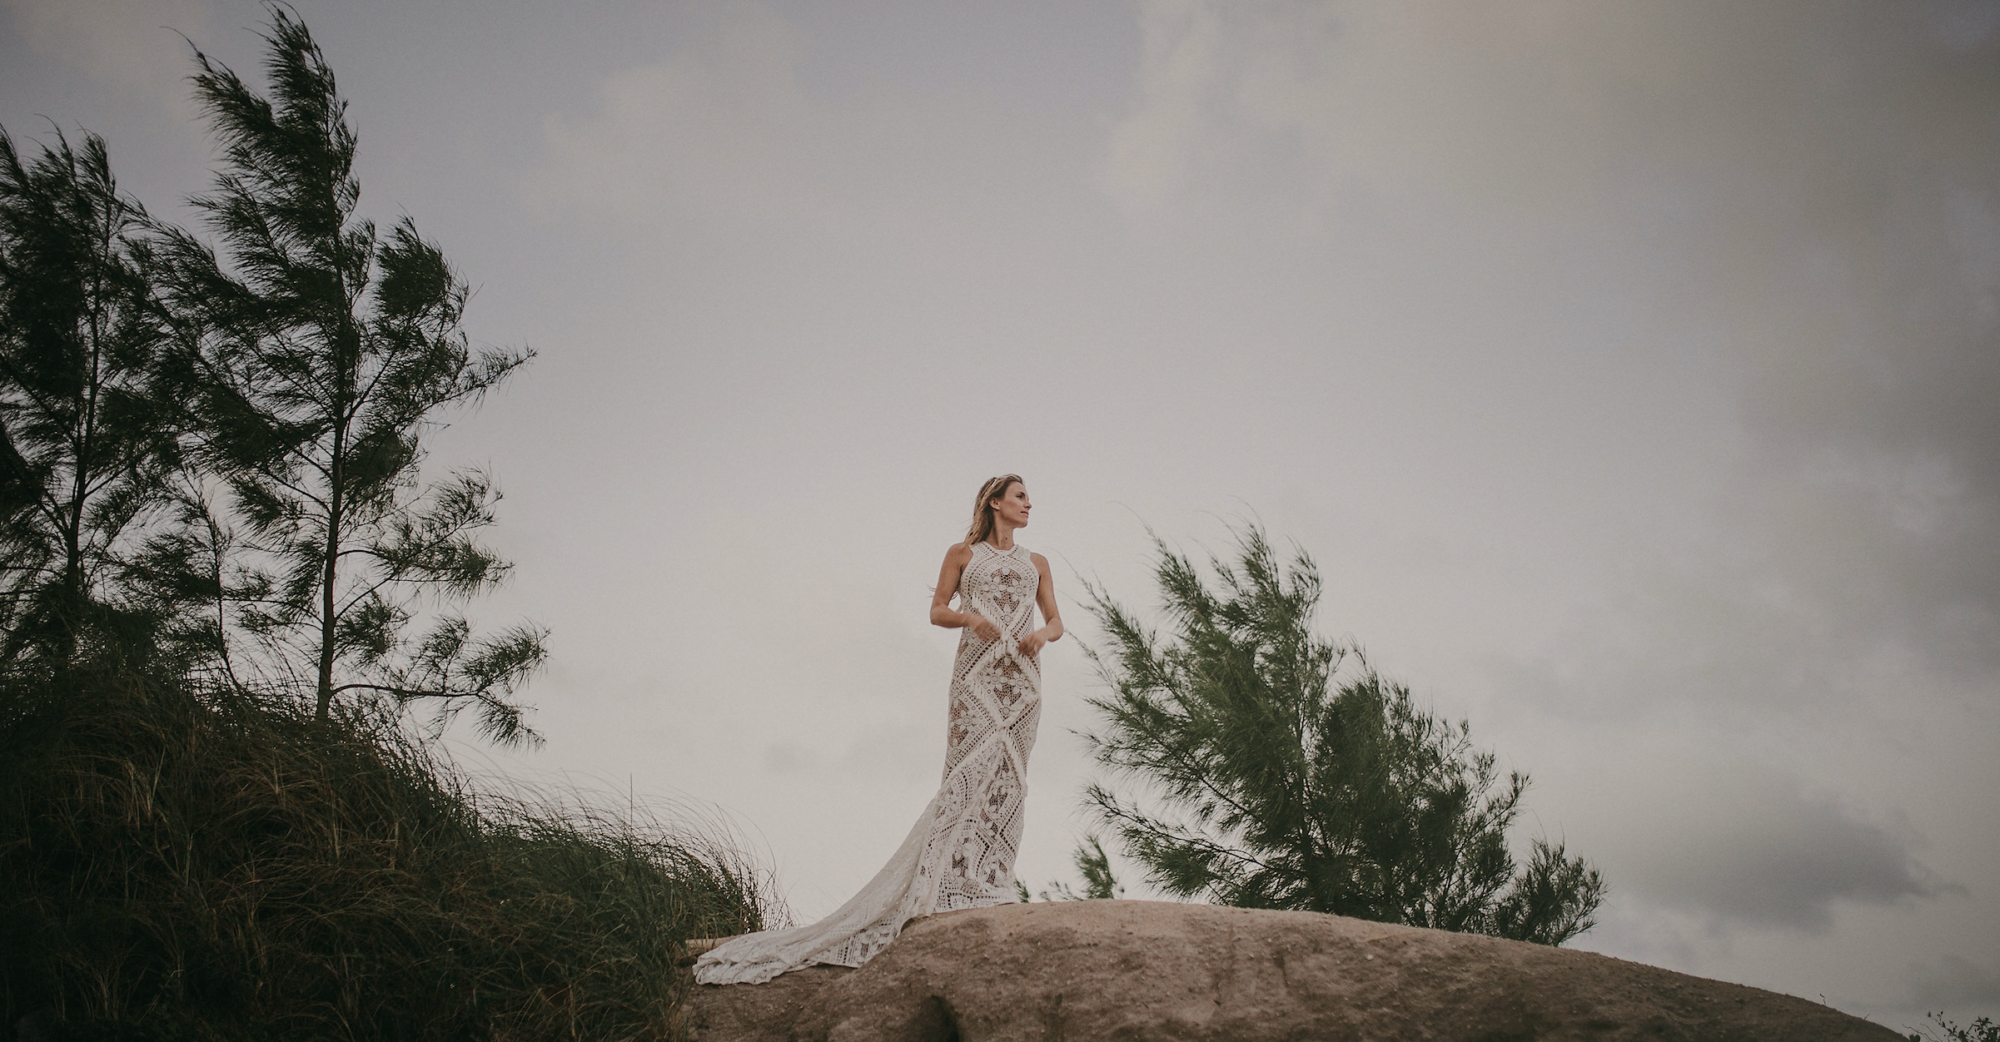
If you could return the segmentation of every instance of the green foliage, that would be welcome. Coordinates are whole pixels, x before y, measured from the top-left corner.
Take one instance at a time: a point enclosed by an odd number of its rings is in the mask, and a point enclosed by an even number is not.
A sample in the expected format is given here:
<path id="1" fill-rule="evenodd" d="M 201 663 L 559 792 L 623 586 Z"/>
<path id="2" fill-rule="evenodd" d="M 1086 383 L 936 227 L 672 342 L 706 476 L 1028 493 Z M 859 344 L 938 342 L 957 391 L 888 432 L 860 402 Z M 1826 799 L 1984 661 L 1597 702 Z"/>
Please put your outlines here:
<path id="1" fill-rule="evenodd" d="M 1070 901 L 1115 899 L 1123 894 L 1124 888 L 1116 879 L 1109 858 L 1098 836 L 1090 835 L 1073 851 L 1073 861 L 1083 879 L 1083 888 L 1079 891 L 1060 881 L 1055 881 L 1039 895 L 1042 901 Z M 1015 886 L 1020 901 L 1026 903 L 1031 900 L 1028 888 L 1017 878 Z"/>
<path id="2" fill-rule="evenodd" d="M 1248 907 L 1308 910 L 1559 945 L 1589 928 L 1605 889 L 1598 872 L 1562 848 L 1537 839 L 1526 867 L 1517 866 L 1505 840 L 1529 780 L 1517 772 L 1500 781 L 1492 753 L 1472 749 L 1467 725 L 1444 722 L 1417 707 L 1404 687 L 1382 679 L 1356 650 L 1321 639 L 1310 628 L 1322 586 L 1316 567 L 1303 552 L 1282 564 L 1261 529 L 1240 533 L 1236 561 L 1210 560 L 1220 590 L 1213 590 L 1191 561 L 1158 541 L 1157 573 L 1171 630 L 1164 639 L 1097 587 L 1087 587 L 1091 610 L 1111 639 L 1110 649 L 1091 653 L 1111 693 L 1091 701 L 1106 723 L 1087 739 L 1100 765 L 1151 790 L 1158 808 L 1099 783 L 1090 786 L 1087 799 L 1156 886 L 1171 894 Z"/>
<path id="3" fill-rule="evenodd" d="M 1084 888 L 1081 894 L 1074 895 L 1073 899 L 1093 900 L 1114 899 L 1123 893 L 1123 887 L 1116 879 L 1099 837 L 1092 835 L 1073 854 L 1074 861 L 1084 880 Z M 1058 888 L 1066 897 L 1073 897 L 1066 886 L 1058 883 Z"/>
<path id="4" fill-rule="evenodd" d="M 261 704 L 229 693 L 199 699 L 180 686 L 120 673 L 83 675 L 69 687 L 14 685 L 0 690 L 0 935 L 0 1001 L 8 1025 L 29 1014 L 59 1022 L 74 1038 L 142 1034 L 215 1038 L 676 1038 L 685 939 L 758 929 L 768 906 L 756 875 L 723 844 L 645 821 L 480 792 L 387 718 L 347 710 L 321 723 L 285 700 Z"/>
<path id="5" fill-rule="evenodd" d="M 195 86 L 223 147 L 224 168 L 210 194 L 196 201 L 225 248 L 227 262 L 192 236 L 172 232 L 170 295 L 182 347 L 177 366 L 201 463 L 226 486 L 229 517 L 220 517 L 203 489 L 182 499 L 182 529 L 155 544 L 147 564 L 156 584 L 214 604 L 184 616 L 192 643 L 214 646 L 229 678 L 254 666 L 262 682 L 290 682 L 311 698 L 323 720 L 340 694 L 432 701 L 445 717 L 472 706 L 486 736 L 504 742 L 532 739 L 512 696 L 544 660 L 544 632 L 530 625 L 479 638 L 449 609 L 499 584 L 510 567 L 475 538 L 493 522 L 498 492 L 486 474 L 466 469 L 421 485 L 422 436 L 447 409 L 474 405 L 529 359 L 530 351 L 472 350 L 459 322 L 469 292 L 440 251 L 404 219 L 384 233 L 357 213 L 361 186 L 352 171 L 357 143 L 330 67 L 304 25 L 273 6 L 266 98 L 227 68 L 198 53 Z M 249 653 L 229 646 L 237 632 L 251 639 Z M 432 608 L 423 637 L 408 634 Z"/>
<path id="6" fill-rule="evenodd" d="M 1935 1033 L 1928 1028 L 1908 1035 L 1909 1042 L 2000 1042 L 2000 1024 L 1996 1024 L 1991 1018 L 1979 1017 L 1969 1027 L 1961 1026 L 1945 1017 L 1943 1011 L 1933 1011 L 1927 1015 L 1936 1029 Z"/>
<path id="7" fill-rule="evenodd" d="M 169 430 L 172 404 L 157 385 L 157 362 L 169 328 L 153 291 L 156 264 L 144 208 L 118 191 L 103 139 L 88 134 L 78 149 L 57 129 L 54 144 L 25 160 L 7 133 L 0 131 L 0 622 L 6 625 L 0 669 L 62 672 L 83 647 L 143 647 L 146 617 L 110 586 L 137 546 L 134 534 L 164 501 L 177 445 Z"/>

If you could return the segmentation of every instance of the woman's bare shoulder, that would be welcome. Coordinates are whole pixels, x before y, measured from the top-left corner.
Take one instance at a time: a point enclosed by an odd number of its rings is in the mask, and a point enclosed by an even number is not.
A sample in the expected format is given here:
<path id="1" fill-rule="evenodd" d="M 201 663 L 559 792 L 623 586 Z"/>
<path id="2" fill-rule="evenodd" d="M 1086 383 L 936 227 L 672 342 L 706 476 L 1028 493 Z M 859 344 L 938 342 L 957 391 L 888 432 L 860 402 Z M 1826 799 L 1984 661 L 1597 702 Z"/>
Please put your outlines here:
<path id="1" fill-rule="evenodd" d="M 1049 572 L 1049 564 L 1047 558 L 1040 554 L 1031 551 L 1030 554 L 1031 561 L 1039 571 L 1045 574 Z"/>
<path id="2" fill-rule="evenodd" d="M 953 544 L 947 549 L 945 557 L 946 564 L 955 562 L 962 563 L 969 560 L 972 555 L 972 547 L 967 543 L 962 541 Z"/>

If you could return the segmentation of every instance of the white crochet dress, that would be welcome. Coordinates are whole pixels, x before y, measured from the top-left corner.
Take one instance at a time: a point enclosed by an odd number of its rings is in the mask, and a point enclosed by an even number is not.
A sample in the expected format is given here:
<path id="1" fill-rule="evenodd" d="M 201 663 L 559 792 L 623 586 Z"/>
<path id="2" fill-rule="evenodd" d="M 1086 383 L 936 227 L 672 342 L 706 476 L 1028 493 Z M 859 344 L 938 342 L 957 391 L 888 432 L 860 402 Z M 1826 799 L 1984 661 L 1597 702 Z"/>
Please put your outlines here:
<path id="1" fill-rule="evenodd" d="M 1040 714 L 1039 663 L 1019 652 L 1016 644 L 1032 630 L 1039 576 L 1026 548 L 999 551 L 982 541 L 961 576 L 959 610 L 975 612 L 994 622 L 1003 634 L 997 643 L 981 639 L 968 628 L 962 632 L 951 685 L 946 757 L 941 787 L 888 864 L 855 896 L 824 919 L 811 925 L 735 937 L 700 957 L 694 979 L 703 984 L 760 983 L 797 968 L 818 963 L 857 967 L 886 947 L 909 920 L 934 913 L 1014 902 L 1013 868 L 1022 834 L 1026 768 Z"/>

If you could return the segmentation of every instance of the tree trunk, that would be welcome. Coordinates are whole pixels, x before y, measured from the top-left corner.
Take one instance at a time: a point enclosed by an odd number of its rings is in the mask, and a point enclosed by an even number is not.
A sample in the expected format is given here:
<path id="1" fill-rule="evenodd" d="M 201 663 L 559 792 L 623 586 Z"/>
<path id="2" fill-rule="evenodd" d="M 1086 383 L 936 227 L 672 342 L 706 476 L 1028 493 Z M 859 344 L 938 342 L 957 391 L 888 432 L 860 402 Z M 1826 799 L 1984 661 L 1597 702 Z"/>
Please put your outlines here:
<path id="1" fill-rule="evenodd" d="M 321 723 L 329 720 L 333 690 L 333 670 L 336 646 L 335 597 L 343 506 L 343 469 L 346 434 L 345 422 L 335 424 L 333 453 L 329 470 L 330 490 L 325 539 L 322 549 L 324 560 L 321 597 L 321 625 L 316 717 Z"/>

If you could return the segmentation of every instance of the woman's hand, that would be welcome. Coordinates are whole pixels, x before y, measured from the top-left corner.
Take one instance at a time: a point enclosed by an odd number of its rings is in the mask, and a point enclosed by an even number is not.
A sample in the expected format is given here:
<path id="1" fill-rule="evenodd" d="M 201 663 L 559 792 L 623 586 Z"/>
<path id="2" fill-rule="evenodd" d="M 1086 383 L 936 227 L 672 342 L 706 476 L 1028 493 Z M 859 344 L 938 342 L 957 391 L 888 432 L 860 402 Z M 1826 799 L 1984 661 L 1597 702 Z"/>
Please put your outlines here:
<path id="1" fill-rule="evenodd" d="M 1045 628 L 1031 632 L 1020 640 L 1017 646 L 1019 651 L 1024 655 L 1032 659 L 1036 657 L 1041 649 L 1050 641 Z"/>
<path id="2" fill-rule="evenodd" d="M 970 630 L 978 637 L 989 642 L 997 642 L 1001 636 L 1001 629 L 993 622 L 976 613 L 965 613 L 966 621 L 963 627 Z"/>

